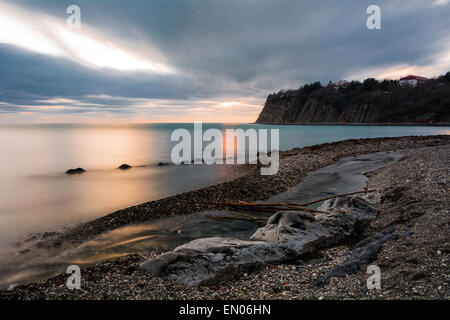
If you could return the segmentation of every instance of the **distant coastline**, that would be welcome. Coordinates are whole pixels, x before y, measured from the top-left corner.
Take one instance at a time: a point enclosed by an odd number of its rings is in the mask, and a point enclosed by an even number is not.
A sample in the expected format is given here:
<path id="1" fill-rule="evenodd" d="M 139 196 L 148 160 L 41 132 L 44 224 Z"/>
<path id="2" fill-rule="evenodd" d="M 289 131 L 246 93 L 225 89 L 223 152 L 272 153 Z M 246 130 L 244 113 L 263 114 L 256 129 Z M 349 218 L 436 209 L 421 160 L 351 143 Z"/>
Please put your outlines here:
<path id="1" fill-rule="evenodd" d="M 290 123 L 285 123 L 255 122 L 250 124 L 267 125 L 300 125 L 323 126 L 327 125 L 346 126 L 413 126 L 428 127 L 426 126 L 435 127 L 443 127 L 450 126 L 450 123 L 430 123 L 426 124 L 422 123 L 338 123 L 334 122 L 326 123 L 304 123 L 300 122 Z"/>

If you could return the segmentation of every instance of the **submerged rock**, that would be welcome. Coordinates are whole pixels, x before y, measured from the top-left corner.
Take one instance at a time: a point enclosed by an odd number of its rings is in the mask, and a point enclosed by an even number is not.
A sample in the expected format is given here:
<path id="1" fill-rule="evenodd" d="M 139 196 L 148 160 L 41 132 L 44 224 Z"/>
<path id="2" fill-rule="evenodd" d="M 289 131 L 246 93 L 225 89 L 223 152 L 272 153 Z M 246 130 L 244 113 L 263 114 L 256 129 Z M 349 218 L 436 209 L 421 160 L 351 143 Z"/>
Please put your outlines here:
<path id="1" fill-rule="evenodd" d="M 118 169 L 123 170 L 127 170 L 132 168 L 133 167 L 127 164 L 122 164 L 122 165 L 118 167 Z"/>
<path id="2" fill-rule="evenodd" d="M 81 174 L 86 172 L 87 171 L 82 168 L 78 168 L 74 169 L 70 169 L 65 172 L 66 174 L 70 175 L 77 174 Z"/>
<path id="3" fill-rule="evenodd" d="M 314 216 L 309 213 L 297 211 L 290 211 L 278 212 L 272 216 L 264 227 L 258 229 L 252 236 L 250 241 L 227 238 L 207 238 L 194 240 L 171 251 L 141 264 L 142 269 L 159 276 L 168 276 L 183 284 L 190 285 L 210 284 L 225 281 L 237 277 L 239 274 L 249 272 L 266 264 L 275 264 L 298 258 L 305 254 L 336 243 L 347 237 L 357 235 L 376 217 L 377 211 L 367 200 L 357 196 L 343 197 L 326 201 L 320 208 L 334 213 L 326 215 L 322 214 Z"/>

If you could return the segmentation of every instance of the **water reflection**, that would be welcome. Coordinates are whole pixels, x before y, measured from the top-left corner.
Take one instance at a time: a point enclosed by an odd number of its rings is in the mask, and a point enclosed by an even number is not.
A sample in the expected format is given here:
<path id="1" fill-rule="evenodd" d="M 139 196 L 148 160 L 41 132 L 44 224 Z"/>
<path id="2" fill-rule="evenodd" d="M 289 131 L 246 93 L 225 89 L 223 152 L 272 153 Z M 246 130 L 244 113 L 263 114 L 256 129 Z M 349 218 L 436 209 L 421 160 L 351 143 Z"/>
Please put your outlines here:
<path id="1" fill-rule="evenodd" d="M 157 166 L 158 162 L 169 162 L 171 146 L 170 135 L 174 129 L 181 128 L 192 130 L 192 124 L 153 124 L 149 125 L 37 125 L 0 126 L 0 248 L 7 246 L 10 242 L 25 238 L 31 234 L 67 227 L 102 216 L 115 210 L 179 193 L 219 183 L 236 178 L 244 173 L 225 166 Z M 249 128 L 280 129 L 280 149 L 285 150 L 297 147 L 352 138 L 411 135 L 448 134 L 448 127 L 324 126 L 283 126 L 203 124 L 203 130 L 217 127 L 224 135 L 223 146 L 234 151 L 236 147 L 234 141 L 226 141 L 226 129 Z M 66 169 L 84 167 L 88 172 L 79 176 L 65 176 Z M 121 171 L 115 169 L 124 162 L 135 167 L 131 170 Z"/>
<path id="2" fill-rule="evenodd" d="M 264 225 L 262 222 L 244 221 L 219 221 L 209 217 L 214 216 L 229 216 L 230 213 L 223 211 L 207 211 L 201 213 L 185 216 L 178 216 L 159 219 L 146 223 L 124 227 L 103 234 L 93 240 L 87 241 L 74 247 L 52 248 L 35 248 L 39 240 L 26 242 L 21 245 L 20 249 L 22 253 L 17 254 L 17 250 L 10 250 L 0 252 L 0 288 L 6 288 L 9 284 L 30 282 L 53 276 L 64 272 L 68 265 L 75 264 L 80 266 L 92 264 L 110 259 L 115 258 L 156 248 L 168 250 L 199 237 L 226 236 L 244 239 L 248 239 L 257 227 Z"/>
<path id="3" fill-rule="evenodd" d="M 212 210 L 189 215 L 164 218 L 137 225 L 126 226 L 103 234 L 93 240 L 87 241 L 78 246 L 60 249 L 34 249 L 35 242 L 23 243 L 21 250 L 32 249 L 24 253 L 14 256 L 14 251 L 0 252 L 0 287 L 16 282 L 27 282 L 51 276 L 64 272 L 66 267 L 71 264 L 86 265 L 121 256 L 156 248 L 168 250 L 194 239 L 217 236 L 249 239 L 256 229 L 265 223 L 260 221 L 225 220 L 211 219 L 219 217 L 233 217 L 233 213 L 226 211 Z M 361 172 L 365 172 L 385 166 L 402 157 L 402 152 L 387 152 L 371 155 L 366 155 L 344 159 L 335 164 L 318 170 L 310 174 L 298 185 L 266 201 L 271 202 L 292 201 L 302 203 L 332 195 L 363 190 L 367 179 Z M 272 214 L 265 212 L 252 212 L 252 216 L 267 217 Z"/>
<path id="4" fill-rule="evenodd" d="M 138 128 L 129 129 L 119 128 L 90 128 L 84 129 L 59 127 L 55 136 L 49 133 L 49 127 L 41 130 L 33 129 L 25 133 L 20 130 L 8 131 L 0 135 L 0 145 L 5 146 L 0 165 L 0 242 L 3 247 L 9 242 L 23 238 L 32 233 L 58 229 L 92 219 L 122 208 L 152 200 L 234 179 L 244 173 L 224 166 L 219 168 L 208 166 L 159 167 L 155 164 L 161 161 L 168 161 L 168 138 L 160 138 L 165 132 L 151 132 Z M 69 168 L 82 167 L 86 169 L 87 173 L 75 176 L 67 176 L 63 173 Z M 124 162 L 134 166 L 133 170 L 122 171 L 114 169 Z M 30 144 L 32 157 L 24 154 L 26 140 Z M 35 144 L 28 140 L 35 134 L 43 138 Z"/>

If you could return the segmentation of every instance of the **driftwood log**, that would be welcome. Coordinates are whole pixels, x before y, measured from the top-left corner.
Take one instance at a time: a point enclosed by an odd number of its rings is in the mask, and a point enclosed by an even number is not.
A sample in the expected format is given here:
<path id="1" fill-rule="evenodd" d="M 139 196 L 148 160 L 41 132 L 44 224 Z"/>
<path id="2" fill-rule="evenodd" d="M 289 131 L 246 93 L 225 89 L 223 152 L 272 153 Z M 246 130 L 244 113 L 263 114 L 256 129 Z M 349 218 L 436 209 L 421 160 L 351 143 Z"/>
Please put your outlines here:
<path id="1" fill-rule="evenodd" d="M 289 202 L 265 203 L 256 203 L 240 201 L 235 202 L 231 201 L 225 202 L 213 202 L 215 205 L 235 207 L 246 210 L 268 212 L 274 213 L 274 212 L 294 210 L 302 211 L 314 214 L 320 213 L 325 214 L 331 214 L 336 212 L 327 211 L 306 207 L 308 206 L 317 203 L 335 198 L 349 196 L 364 193 L 368 193 L 378 191 L 374 189 L 366 190 L 335 195 L 319 199 L 306 203 L 301 204 Z M 236 215 L 241 217 L 220 217 L 207 215 L 207 217 L 220 220 L 234 220 L 257 221 L 268 221 L 264 218 L 260 218 L 250 215 L 233 211 L 232 214 Z M 346 210 L 340 210 L 341 213 L 346 213 Z"/>

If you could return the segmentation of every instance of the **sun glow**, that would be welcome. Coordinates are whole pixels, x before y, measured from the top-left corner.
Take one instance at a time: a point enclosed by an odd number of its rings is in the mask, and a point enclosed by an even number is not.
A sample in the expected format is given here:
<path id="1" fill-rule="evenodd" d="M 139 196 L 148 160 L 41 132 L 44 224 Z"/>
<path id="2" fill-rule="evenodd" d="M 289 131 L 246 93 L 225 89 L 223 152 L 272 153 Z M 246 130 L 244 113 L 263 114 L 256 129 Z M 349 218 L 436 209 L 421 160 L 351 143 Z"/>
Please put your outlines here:
<path id="1" fill-rule="evenodd" d="M 44 54 L 53 55 L 62 55 L 61 51 L 55 43 L 47 37 L 41 28 L 25 21 L 13 18 L 4 9 L 2 5 L 0 5 L 0 43 L 4 43 L 13 44 L 22 48 Z"/>
<path id="2" fill-rule="evenodd" d="M 61 39 L 65 39 L 71 54 L 83 61 L 93 64 L 100 67 L 108 67 L 120 70 L 150 70 L 155 72 L 164 73 L 170 72 L 170 69 L 161 64 L 157 64 L 137 58 L 112 43 L 106 43 L 77 33 L 64 28 L 59 28 L 56 32 Z"/>
<path id="3" fill-rule="evenodd" d="M 242 104 L 239 102 L 224 102 L 220 104 L 223 107 L 238 106 Z"/>
<path id="4" fill-rule="evenodd" d="M 82 30 L 69 30 L 64 20 L 36 13 L 26 13 L 19 9 L 10 5 L 0 4 L 0 43 L 5 43 L 15 45 L 24 49 L 47 55 L 62 56 L 75 60 L 80 63 L 87 64 L 98 67 L 111 68 L 119 70 L 138 70 L 149 71 L 157 73 L 174 73 L 173 69 L 161 61 L 157 61 L 156 57 L 148 58 L 141 58 L 136 54 L 131 52 L 108 40 L 104 39 L 86 25 L 82 24 Z"/>

